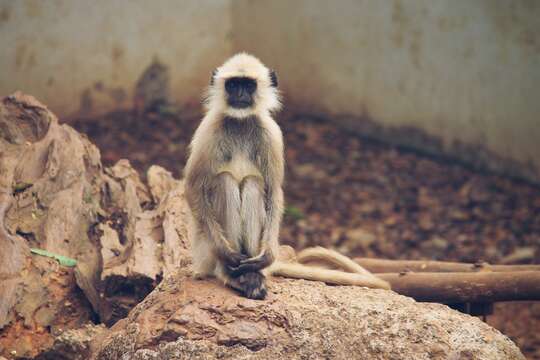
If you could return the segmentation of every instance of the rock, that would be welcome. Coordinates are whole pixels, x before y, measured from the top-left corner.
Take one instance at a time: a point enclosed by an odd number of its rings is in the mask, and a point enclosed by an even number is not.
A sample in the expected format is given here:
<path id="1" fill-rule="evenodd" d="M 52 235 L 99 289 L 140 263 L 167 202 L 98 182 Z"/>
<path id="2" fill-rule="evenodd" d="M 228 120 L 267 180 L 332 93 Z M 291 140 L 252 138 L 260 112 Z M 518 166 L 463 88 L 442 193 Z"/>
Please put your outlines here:
<path id="1" fill-rule="evenodd" d="M 370 359 L 524 359 L 517 347 L 508 338 L 478 319 L 452 310 L 445 305 L 418 303 L 411 299 L 388 291 L 345 286 L 327 286 L 319 282 L 274 278 L 269 283 L 269 294 L 267 300 L 259 301 L 244 298 L 213 280 L 196 281 L 191 278 L 188 269 L 166 279 L 141 303 L 132 310 L 127 318 L 120 321 L 92 343 L 92 359 L 107 360 L 144 359 Z"/>
<path id="2" fill-rule="evenodd" d="M 35 357 L 36 360 L 83 360 L 87 359 L 90 353 L 90 342 L 94 337 L 106 329 L 103 325 L 87 325 L 79 329 L 66 331 L 57 337 L 55 339 L 51 348 Z"/>
<path id="3" fill-rule="evenodd" d="M 315 180 L 320 180 L 325 178 L 328 176 L 326 172 L 322 169 L 314 164 L 308 164 L 297 165 L 293 170 L 298 176 L 302 177 L 311 178 Z"/>
<path id="4" fill-rule="evenodd" d="M 449 212 L 451 213 L 449 214 L 451 218 L 452 219 L 456 221 L 466 221 L 470 219 L 470 215 L 466 212 L 459 209 L 455 209 Z"/>
<path id="5" fill-rule="evenodd" d="M 502 258 L 500 262 L 502 264 L 514 264 L 525 263 L 530 261 L 534 259 L 535 255 L 536 249 L 535 247 L 520 247 L 515 249 L 512 253 Z"/>
<path id="6" fill-rule="evenodd" d="M 344 253 L 348 253 L 355 252 L 355 250 L 359 249 L 364 252 L 376 241 L 376 236 L 373 234 L 361 228 L 355 228 L 345 232 L 346 239 L 340 247 L 340 251 Z"/>
<path id="7" fill-rule="evenodd" d="M 448 241 L 442 237 L 434 236 L 420 245 L 421 249 L 427 253 L 433 254 L 435 256 L 443 255 L 446 250 L 448 247 Z"/>
<path id="8" fill-rule="evenodd" d="M 55 334 L 67 329 L 75 329 L 92 320 L 95 312 L 102 323 L 111 324 L 123 317 L 152 290 L 156 283 L 179 266 L 190 262 L 186 232 L 187 209 L 181 181 L 175 180 L 169 172 L 157 166 L 151 167 L 146 185 L 127 160 L 120 160 L 113 167 L 104 168 L 101 163 L 100 152 L 88 139 L 66 124 L 60 124 L 55 115 L 32 97 L 19 92 L 0 99 L 0 332 L 0 355 L 9 357 L 14 350 L 19 357 L 31 358 L 53 347 Z M 30 246 L 78 260 L 75 268 L 64 268 L 54 260 L 30 254 Z"/>
<path id="9" fill-rule="evenodd" d="M 418 224 L 421 230 L 426 231 L 431 231 L 435 227 L 435 223 L 430 213 L 422 212 L 424 213 L 421 213 L 418 220 Z"/>
<path id="10" fill-rule="evenodd" d="M 58 119 L 42 104 L 30 96 L 18 92 L 10 96 L 0 99 L 0 179 L 0 332 L 0 354 L 9 357 L 14 352 L 20 357 L 31 357 L 53 342 L 52 331 L 58 328 L 77 327 L 91 319 L 91 312 L 76 286 L 73 269 L 60 266 L 56 261 L 39 256 L 30 256 L 29 247 L 36 247 L 57 254 L 75 258 L 94 272 L 98 265 L 97 247 L 88 239 L 88 229 L 99 210 L 99 201 L 94 201 L 99 189 L 98 175 L 101 170 L 99 151 L 85 138 L 67 126 L 59 124 Z M 66 302 L 71 303 L 70 307 L 65 306 Z"/>

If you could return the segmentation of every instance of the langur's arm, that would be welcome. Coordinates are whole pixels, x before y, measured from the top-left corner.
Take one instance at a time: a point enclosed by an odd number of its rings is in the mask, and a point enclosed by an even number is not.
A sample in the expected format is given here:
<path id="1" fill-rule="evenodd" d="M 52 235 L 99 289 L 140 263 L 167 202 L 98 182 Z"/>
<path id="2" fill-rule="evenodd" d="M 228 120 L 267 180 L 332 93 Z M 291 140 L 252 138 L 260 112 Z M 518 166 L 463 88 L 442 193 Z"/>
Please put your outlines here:
<path id="1" fill-rule="evenodd" d="M 263 226 L 260 243 L 260 252 L 258 256 L 242 260 L 240 266 L 233 270 L 239 273 L 250 271 L 257 271 L 267 267 L 274 262 L 276 257 L 279 246 L 279 240 L 278 240 L 280 224 L 283 212 L 283 196 L 282 185 L 284 173 L 283 146 L 281 132 L 279 128 L 273 133 L 274 138 L 271 138 L 266 161 L 263 165 L 261 171 L 265 180 L 265 189 L 264 196 L 266 216 Z"/>
<path id="2" fill-rule="evenodd" d="M 275 258 L 273 253 L 268 245 L 262 244 L 262 248 L 260 254 L 254 257 L 243 259 L 240 262 L 238 266 L 230 267 L 230 272 L 232 276 L 238 276 L 245 273 L 250 272 L 255 272 L 265 268 L 269 266 L 274 262 Z"/>
<path id="3" fill-rule="evenodd" d="M 266 144 L 267 148 L 262 151 L 263 160 L 258 165 L 264 181 L 264 199 L 266 216 L 263 224 L 260 242 L 260 251 L 257 256 L 243 260 L 238 268 L 233 270 L 239 273 L 250 271 L 257 271 L 267 267 L 275 261 L 279 246 L 279 240 L 278 240 L 280 224 L 283 212 L 283 195 L 282 186 L 284 175 L 284 154 L 282 133 L 277 124 L 271 119 L 262 119 L 265 127 L 267 138 Z"/>
<path id="4" fill-rule="evenodd" d="M 260 245 L 260 251 L 258 255 L 254 257 L 243 259 L 238 266 L 230 269 L 233 277 L 248 272 L 255 272 L 270 266 L 275 260 L 276 255 L 275 252 L 279 248 L 278 239 L 283 203 L 283 193 L 280 185 L 270 191 L 273 193 L 266 192 L 266 217 L 261 236 Z"/>
<path id="5" fill-rule="evenodd" d="M 216 217 L 212 208 L 212 186 L 211 169 L 204 165 L 208 162 L 199 157 L 193 160 L 188 166 L 188 170 L 186 173 L 186 199 L 196 219 L 208 237 L 215 244 L 218 258 L 229 266 L 238 266 L 241 260 L 247 258 L 238 251 L 239 250 L 234 248 L 226 238 L 223 230 Z"/>
<path id="6" fill-rule="evenodd" d="M 266 251 L 271 253 L 273 263 L 278 253 L 273 253 L 278 251 L 279 245 L 278 241 L 280 225 L 284 209 L 284 199 L 282 187 L 284 175 L 284 155 L 282 133 L 278 126 L 272 121 L 269 125 L 270 142 L 267 160 L 267 164 L 264 175 L 266 180 L 265 193 L 265 200 L 266 220 L 264 224 L 261 239 L 261 253 Z"/>

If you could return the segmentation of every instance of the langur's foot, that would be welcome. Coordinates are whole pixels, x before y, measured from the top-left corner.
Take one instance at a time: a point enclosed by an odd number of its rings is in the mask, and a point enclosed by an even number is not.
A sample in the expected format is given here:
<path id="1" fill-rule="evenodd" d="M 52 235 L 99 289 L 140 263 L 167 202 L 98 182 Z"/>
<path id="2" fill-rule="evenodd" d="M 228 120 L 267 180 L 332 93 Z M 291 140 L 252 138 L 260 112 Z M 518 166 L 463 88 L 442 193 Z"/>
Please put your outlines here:
<path id="1" fill-rule="evenodd" d="M 240 284 L 242 295 L 248 298 L 252 299 L 261 300 L 266 298 L 267 292 L 265 281 L 265 277 L 259 272 L 250 272 L 239 276 L 237 279 L 238 283 Z"/>

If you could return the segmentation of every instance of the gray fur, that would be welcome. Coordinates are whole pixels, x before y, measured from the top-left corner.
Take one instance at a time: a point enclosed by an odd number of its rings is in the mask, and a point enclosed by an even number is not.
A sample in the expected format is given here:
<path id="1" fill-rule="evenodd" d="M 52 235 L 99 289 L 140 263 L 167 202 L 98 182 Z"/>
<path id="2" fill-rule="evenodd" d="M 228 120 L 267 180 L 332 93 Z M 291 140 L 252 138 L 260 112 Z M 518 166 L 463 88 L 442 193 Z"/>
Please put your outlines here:
<path id="1" fill-rule="evenodd" d="M 188 233 L 192 244 L 193 264 L 196 277 L 216 276 L 225 284 L 242 292 L 244 296 L 260 299 L 266 295 L 265 278 L 262 270 L 270 266 L 277 257 L 279 227 L 283 210 L 283 199 L 282 186 L 284 169 L 282 132 L 269 113 L 279 107 L 278 91 L 271 86 L 268 69 L 255 58 L 245 54 L 238 54 L 218 69 L 208 92 L 207 113 L 196 131 L 190 146 L 191 151 L 185 170 L 185 192 L 192 216 Z M 250 107 L 238 109 L 228 105 L 223 87 L 228 77 L 247 76 L 257 82 L 256 90 L 253 94 L 254 103 Z"/>
<path id="2" fill-rule="evenodd" d="M 199 256 L 194 262 L 195 271 L 201 277 L 213 274 L 232 287 L 256 297 L 262 296 L 265 292 L 264 276 L 243 275 L 252 272 L 257 272 L 272 263 L 276 254 L 270 254 L 269 235 L 263 238 L 263 234 L 270 234 L 266 228 L 272 224 L 272 217 L 276 216 L 272 199 L 272 183 L 268 180 L 272 173 L 268 168 L 271 161 L 271 139 L 259 120 L 255 115 L 244 119 L 225 117 L 215 125 L 211 138 L 212 142 L 205 155 L 197 158 L 195 163 L 186 174 L 186 195 L 198 226 L 195 234 L 194 252 L 216 253 L 218 259 L 213 261 Z M 219 172 L 221 168 L 229 164 L 239 157 L 245 158 L 257 169 L 260 176 L 247 176 L 240 181 L 227 171 Z M 241 264 L 242 259 L 249 262 L 245 265 Z M 200 244 L 208 242 L 204 239 L 211 239 L 210 244 Z M 277 244 L 277 237 L 273 243 Z"/>

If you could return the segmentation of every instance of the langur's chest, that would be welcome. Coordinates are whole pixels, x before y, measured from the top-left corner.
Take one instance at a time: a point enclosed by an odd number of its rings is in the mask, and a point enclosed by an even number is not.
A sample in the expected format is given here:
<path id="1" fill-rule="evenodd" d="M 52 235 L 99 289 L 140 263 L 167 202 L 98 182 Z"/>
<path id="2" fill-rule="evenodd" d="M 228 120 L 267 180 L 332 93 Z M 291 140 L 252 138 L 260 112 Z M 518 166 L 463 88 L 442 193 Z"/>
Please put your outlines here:
<path id="1" fill-rule="evenodd" d="M 231 160 L 222 164 L 218 170 L 218 174 L 226 172 L 232 175 L 233 178 L 239 183 L 240 183 L 246 178 L 250 176 L 257 177 L 262 179 L 263 177 L 259 169 L 255 163 L 249 159 L 246 153 L 238 153 L 234 154 Z"/>
<path id="2" fill-rule="evenodd" d="M 257 118 L 250 118 L 241 120 L 226 118 L 223 123 L 222 134 L 219 139 L 218 145 L 220 156 L 220 165 L 218 173 L 229 172 L 239 183 L 248 176 L 253 176 L 263 178 L 261 170 L 265 156 L 267 151 L 266 146 L 265 133 Z"/>

